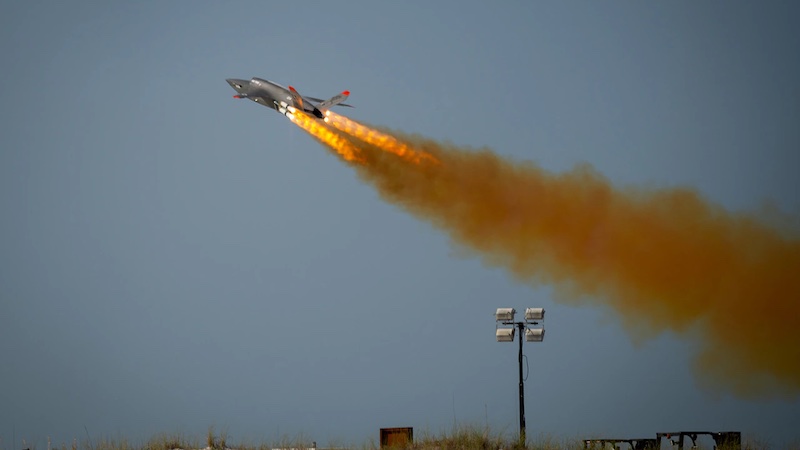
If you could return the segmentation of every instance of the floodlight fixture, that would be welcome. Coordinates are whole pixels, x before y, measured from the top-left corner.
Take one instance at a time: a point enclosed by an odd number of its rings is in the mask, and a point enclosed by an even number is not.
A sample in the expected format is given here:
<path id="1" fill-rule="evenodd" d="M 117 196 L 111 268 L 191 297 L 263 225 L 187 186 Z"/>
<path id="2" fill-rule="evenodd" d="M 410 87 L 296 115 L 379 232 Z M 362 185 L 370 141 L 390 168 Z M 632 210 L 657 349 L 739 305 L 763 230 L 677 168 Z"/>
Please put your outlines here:
<path id="1" fill-rule="evenodd" d="M 536 321 L 543 320 L 545 311 L 543 308 L 526 308 L 525 313 L 525 320 L 530 322 L 531 321 Z"/>
<path id="2" fill-rule="evenodd" d="M 499 342 L 513 342 L 515 334 L 515 328 L 498 328 L 496 331 L 496 340 Z"/>
<path id="3" fill-rule="evenodd" d="M 527 328 L 525 334 L 525 338 L 527 342 L 542 342 L 544 337 L 545 330 L 542 328 Z"/>
<path id="4" fill-rule="evenodd" d="M 495 313 L 496 321 L 506 321 L 510 322 L 514 320 L 514 316 L 516 312 L 514 308 L 498 308 Z"/>

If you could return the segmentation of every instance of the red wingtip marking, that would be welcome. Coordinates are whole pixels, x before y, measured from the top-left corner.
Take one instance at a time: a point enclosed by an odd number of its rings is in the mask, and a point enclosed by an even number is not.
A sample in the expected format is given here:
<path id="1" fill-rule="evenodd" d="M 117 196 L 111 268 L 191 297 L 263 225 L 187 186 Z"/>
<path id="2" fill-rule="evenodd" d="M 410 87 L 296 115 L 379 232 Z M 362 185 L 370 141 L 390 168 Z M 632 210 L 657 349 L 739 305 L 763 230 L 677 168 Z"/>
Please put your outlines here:
<path id="1" fill-rule="evenodd" d="M 242 98 L 238 95 L 234 95 L 233 98 L 237 99 Z"/>
<path id="2" fill-rule="evenodd" d="M 291 90 L 289 91 L 296 92 L 295 88 L 291 86 L 289 86 L 287 87 Z"/>
<path id="3" fill-rule="evenodd" d="M 343 95 L 348 96 L 350 95 L 350 91 L 348 90 L 346 90 L 342 92 Z"/>

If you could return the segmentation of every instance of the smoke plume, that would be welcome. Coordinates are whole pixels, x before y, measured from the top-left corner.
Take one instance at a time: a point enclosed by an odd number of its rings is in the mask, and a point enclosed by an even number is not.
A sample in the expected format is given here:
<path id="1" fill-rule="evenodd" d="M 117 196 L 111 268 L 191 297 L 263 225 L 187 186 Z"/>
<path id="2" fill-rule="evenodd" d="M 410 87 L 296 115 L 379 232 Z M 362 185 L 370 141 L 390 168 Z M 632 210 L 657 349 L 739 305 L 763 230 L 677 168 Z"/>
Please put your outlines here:
<path id="1" fill-rule="evenodd" d="M 694 361 L 695 372 L 704 384 L 735 393 L 740 397 L 795 396 L 800 392 L 800 242 L 762 223 L 753 215 L 732 213 L 708 201 L 690 189 L 619 189 L 587 165 L 559 174 L 550 173 L 533 164 L 506 160 L 487 150 L 472 151 L 414 136 L 374 129 L 331 113 L 327 124 L 300 114 L 292 120 L 353 166 L 361 177 L 378 190 L 382 198 L 445 231 L 456 244 L 477 253 L 487 263 L 505 268 L 521 282 L 554 285 L 560 301 L 599 303 L 612 309 L 633 336 L 647 336 L 667 331 L 689 333 L 701 343 Z"/>

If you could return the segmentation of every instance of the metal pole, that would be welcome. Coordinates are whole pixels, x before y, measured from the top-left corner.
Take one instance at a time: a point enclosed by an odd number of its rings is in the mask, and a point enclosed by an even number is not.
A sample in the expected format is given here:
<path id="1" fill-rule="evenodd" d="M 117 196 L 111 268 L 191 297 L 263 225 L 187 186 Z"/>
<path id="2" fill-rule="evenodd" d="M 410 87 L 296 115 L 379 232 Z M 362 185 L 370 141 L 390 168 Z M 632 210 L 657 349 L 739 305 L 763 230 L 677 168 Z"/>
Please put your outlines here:
<path id="1" fill-rule="evenodd" d="M 520 432 L 520 444 L 524 449 L 526 442 L 526 428 L 524 406 L 524 393 L 523 370 L 522 366 L 523 356 L 523 345 L 525 325 L 523 322 L 517 322 L 517 326 L 519 330 L 519 359 L 518 357 L 519 365 L 519 410 Z"/>

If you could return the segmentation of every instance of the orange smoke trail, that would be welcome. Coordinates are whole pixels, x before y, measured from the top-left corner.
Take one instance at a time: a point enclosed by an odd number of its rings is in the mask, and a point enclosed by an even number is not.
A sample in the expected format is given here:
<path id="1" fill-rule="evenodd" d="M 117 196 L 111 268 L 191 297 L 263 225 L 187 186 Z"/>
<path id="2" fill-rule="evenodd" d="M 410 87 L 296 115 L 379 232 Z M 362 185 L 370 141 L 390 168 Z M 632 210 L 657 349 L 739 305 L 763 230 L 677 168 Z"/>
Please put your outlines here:
<path id="1" fill-rule="evenodd" d="M 376 187 L 382 197 L 447 232 L 456 243 L 480 254 L 487 263 L 504 267 L 523 282 L 553 284 L 561 300 L 595 302 L 611 307 L 633 335 L 650 335 L 666 331 L 697 333 L 701 343 L 694 365 L 701 380 L 743 396 L 796 395 L 800 392 L 800 242 L 760 223 L 753 215 L 729 213 L 688 189 L 617 189 L 587 165 L 562 174 L 551 174 L 532 164 L 507 161 L 488 151 L 472 152 L 396 132 L 387 139 L 364 138 L 364 130 L 354 129 L 338 118 L 333 122 L 363 161 L 355 167 L 362 178 Z M 406 157 L 409 153 L 432 156 L 439 164 L 422 164 Z M 319 139 L 337 151 L 338 139 Z M 375 137 L 379 132 L 368 129 L 367 134 Z M 397 153 L 398 146 L 408 151 Z"/>

